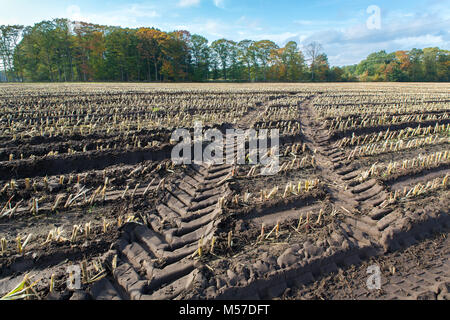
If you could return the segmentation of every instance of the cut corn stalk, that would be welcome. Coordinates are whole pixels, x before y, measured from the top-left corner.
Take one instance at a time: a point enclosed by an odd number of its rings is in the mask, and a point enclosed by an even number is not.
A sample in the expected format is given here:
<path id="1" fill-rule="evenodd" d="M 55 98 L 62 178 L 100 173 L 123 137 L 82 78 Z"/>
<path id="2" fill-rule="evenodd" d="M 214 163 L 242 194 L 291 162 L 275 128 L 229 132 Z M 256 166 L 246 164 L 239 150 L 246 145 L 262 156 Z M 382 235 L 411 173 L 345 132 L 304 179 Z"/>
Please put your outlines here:
<path id="1" fill-rule="evenodd" d="M 4 237 L 0 239 L 0 243 L 1 253 L 2 256 L 6 254 L 7 250 L 7 241 L 5 237 Z"/>
<path id="2" fill-rule="evenodd" d="M 227 240 L 227 244 L 228 248 L 231 248 L 233 243 L 232 242 L 232 234 L 233 234 L 231 230 L 228 234 Z"/>
<path id="3" fill-rule="evenodd" d="M 29 274 L 25 274 L 24 279 L 12 290 L 2 297 L 1 296 L 0 300 L 21 300 L 26 299 L 33 296 L 36 296 L 35 291 L 34 293 L 33 288 L 37 283 L 39 281 L 37 281 L 33 283 L 30 282 L 30 278 L 31 278 Z"/>

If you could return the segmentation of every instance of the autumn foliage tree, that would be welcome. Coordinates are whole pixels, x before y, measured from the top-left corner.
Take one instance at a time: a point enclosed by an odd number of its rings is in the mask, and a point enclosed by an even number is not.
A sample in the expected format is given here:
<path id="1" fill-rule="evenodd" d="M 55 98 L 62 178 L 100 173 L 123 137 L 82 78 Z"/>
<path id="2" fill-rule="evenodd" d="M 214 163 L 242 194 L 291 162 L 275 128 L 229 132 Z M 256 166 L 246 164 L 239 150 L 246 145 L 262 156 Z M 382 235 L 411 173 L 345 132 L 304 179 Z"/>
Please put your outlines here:
<path id="1" fill-rule="evenodd" d="M 361 81 L 450 81 L 450 70 L 449 66 L 450 56 L 450 51 L 440 49 L 436 48 L 414 49 L 407 51 L 397 51 L 392 53 L 388 53 L 384 51 L 379 51 L 370 55 L 356 66 L 355 74 Z"/>
<path id="2" fill-rule="evenodd" d="M 147 28 L 140 28 L 137 32 L 137 36 L 139 40 L 137 47 L 141 57 L 145 62 L 147 69 L 147 80 L 150 81 L 152 80 L 151 71 L 152 66 L 153 68 L 154 76 L 154 80 L 157 81 L 158 79 L 158 65 L 161 61 L 162 49 L 161 51 L 162 43 L 168 39 L 168 35 L 160 30 Z"/>

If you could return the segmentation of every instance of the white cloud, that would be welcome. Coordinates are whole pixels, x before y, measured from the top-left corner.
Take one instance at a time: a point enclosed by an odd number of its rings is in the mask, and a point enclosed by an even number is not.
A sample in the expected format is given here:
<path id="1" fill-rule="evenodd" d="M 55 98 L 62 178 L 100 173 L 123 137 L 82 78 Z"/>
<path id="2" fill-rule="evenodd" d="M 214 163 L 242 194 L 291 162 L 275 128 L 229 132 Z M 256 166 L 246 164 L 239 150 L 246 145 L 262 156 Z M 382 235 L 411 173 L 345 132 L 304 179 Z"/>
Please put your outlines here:
<path id="1" fill-rule="evenodd" d="M 200 0 L 180 0 L 178 4 L 178 6 L 183 7 L 189 7 L 198 5 L 200 2 Z"/>
<path id="2" fill-rule="evenodd" d="M 304 26 L 307 26 L 312 25 L 317 23 L 311 20 L 295 20 L 294 23 L 297 24 Z"/>
<path id="3" fill-rule="evenodd" d="M 288 42 L 292 37 L 296 37 L 298 35 L 297 34 L 290 32 L 284 32 L 282 33 L 264 34 L 256 35 L 251 39 L 254 40 L 265 40 L 265 39 L 273 41 L 279 45 L 280 46 L 281 46 Z"/>
<path id="4" fill-rule="evenodd" d="M 75 20 L 80 20 L 81 16 L 81 10 L 79 6 L 75 5 L 69 5 L 71 6 L 67 7 L 66 11 L 70 19 Z"/>
<path id="5" fill-rule="evenodd" d="M 161 23 L 160 26 L 164 30 L 168 31 L 180 29 L 184 29 L 189 31 L 193 34 L 199 34 L 207 38 L 212 41 L 222 38 L 238 41 L 245 39 L 255 39 L 261 37 L 259 33 L 264 30 L 260 25 L 259 19 L 249 19 L 243 16 L 232 22 L 226 22 L 220 19 L 195 19 L 189 22 L 181 24 L 173 23 Z"/>
<path id="6" fill-rule="evenodd" d="M 382 50 L 389 52 L 400 50 L 409 50 L 415 47 L 420 48 L 437 46 L 447 50 L 450 46 L 450 21 L 448 11 L 442 7 L 442 10 L 426 11 L 418 13 L 395 11 L 385 12 L 382 16 L 382 26 L 380 30 L 369 30 L 366 25 L 367 15 L 363 15 L 355 20 L 349 20 L 336 24 L 332 22 L 327 24 L 322 21 L 310 20 L 299 20 L 293 22 L 301 26 L 301 31 L 296 32 L 291 38 L 286 39 L 284 43 L 289 40 L 300 41 L 300 45 L 304 45 L 312 41 L 318 41 L 323 45 L 324 51 L 328 56 L 330 64 L 339 66 L 357 63 L 366 57 L 371 53 Z"/>
<path id="7" fill-rule="evenodd" d="M 214 3 L 216 7 L 220 8 L 224 8 L 225 6 L 225 0 L 213 0 Z"/>
<path id="8" fill-rule="evenodd" d="M 242 29 L 242 28 L 248 31 L 260 31 L 264 30 L 261 26 L 261 21 L 258 19 L 249 19 L 249 18 L 245 16 L 241 16 L 236 22 L 232 24 L 234 28 Z"/>
<path id="9" fill-rule="evenodd" d="M 101 13 L 84 13 L 80 7 L 76 5 L 67 6 L 66 12 L 67 16 L 70 20 L 87 22 L 104 25 L 128 27 L 132 28 L 139 27 L 143 25 L 137 20 L 147 18 L 145 19 L 160 17 L 156 10 L 152 7 L 134 4 L 133 5 L 124 7 L 113 11 L 105 11 Z"/>
<path id="10" fill-rule="evenodd" d="M 124 15 L 125 14 L 141 18 L 152 18 L 159 17 L 159 15 L 156 10 L 152 7 L 137 4 L 133 4 L 129 9 L 125 9 Z"/>
<path id="11" fill-rule="evenodd" d="M 407 37 L 393 40 L 393 43 L 398 44 L 400 48 L 401 47 L 411 47 L 418 46 L 422 47 L 437 46 L 441 46 L 444 41 L 445 40 L 441 36 L 437 36 L 429 34 L 425 35 L 416 37 Z"/>
<path id="12" fill-rule="evenodd" d="M 209 39 L 216 39 L 226 37 L 230 27 L 223 23 L 219 20 L 211 19 L 207 19 L 204 21 L 196 21 L 191 23 L 185 24 L 179 25 L 181 24 L 172 24 L 168 23 L 164 24 L 166 31 L 173 30 L 181 30 L 179 29 L 188 30 L 192 34 L 199 34 L 208 38 Z"/>

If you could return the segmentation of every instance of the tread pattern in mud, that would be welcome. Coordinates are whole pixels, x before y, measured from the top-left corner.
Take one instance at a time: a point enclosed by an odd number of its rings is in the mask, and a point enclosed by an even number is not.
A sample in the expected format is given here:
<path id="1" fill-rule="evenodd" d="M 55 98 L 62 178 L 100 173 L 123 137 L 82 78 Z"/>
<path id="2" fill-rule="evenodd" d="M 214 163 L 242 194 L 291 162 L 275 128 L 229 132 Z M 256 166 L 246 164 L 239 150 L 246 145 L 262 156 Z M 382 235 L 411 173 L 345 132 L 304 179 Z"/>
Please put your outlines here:
<path id="1" fill-rule="evenodd" d="M 291 291 L 285 298 L 290 299 L 331 299 L 336 300 L 347 299 L 370 300 L 450 300 L 450 254 L 448 232 L 444 232 L 416 244 L 383 256 L 374 257 L 350 268 L 323 277 L 315 282 Z M 380 288 L 368 289 L 367 284 L 368 276 L 368 267 L 378 266 L 380 271 Z"/>
<path id="2" fill-rule="evenodd" d="M 225 165 L 204 166 L 200 165 L 192 165 L 186 170 L 184 178 L 177 183 L 166 187 L 166 199 L 156 207 L 157 215 L 148 215 L 148 225 L 136 224 L 129 224 L 124 227 L 123 235 L 116 244 L 114 250 L 108 253 L 109 263 L 114 263 L 113 278 L 95 284 L 92 290 L 93 297 L 97 299 L 110 299 L 115 298 L 165 300 L 176 298 L 193 284 L 196 274 L 196 262 L 191 256 L 200 248 L 198 243 L 200 239 L 205 242 L 211 241 L 219 223 L 222 210 L 218 205 L 219 199 L 228 195 L 230 191 L 225 180 L 231 171 L 231 166 Z"/>

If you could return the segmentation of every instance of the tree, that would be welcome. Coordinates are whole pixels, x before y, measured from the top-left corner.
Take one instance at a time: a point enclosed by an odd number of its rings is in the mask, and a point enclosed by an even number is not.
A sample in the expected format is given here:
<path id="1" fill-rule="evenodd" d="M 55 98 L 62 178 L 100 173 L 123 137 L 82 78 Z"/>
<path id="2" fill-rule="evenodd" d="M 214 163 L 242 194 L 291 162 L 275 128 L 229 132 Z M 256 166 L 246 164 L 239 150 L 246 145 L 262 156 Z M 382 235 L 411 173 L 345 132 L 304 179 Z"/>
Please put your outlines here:
<path id="1" fill-rule="evenodd" d="M 191 62 L 190 48 L 191 46 L 191 33 L 186 30 L 179 30 L 171 33 L 174 37 L 178 47 L 177 48 L 175 60 L 177 69 L 181 70 L 180 76 L 183 81 L 185 81 L 189 73 L 189 69 Z"/>
<path id="2" fill-rule="evenodd" d="M 263 69 L 264 81 L 268 80 L 267 79 L 267 68 L 269 64 L 270 58 L 273 50 L 275 50 L 279 48 L 273 41 L 267 40 L 260 40 L 262 41 L 255 42 L 254 46 L 256 50 L 256 56 L 261 64 Z"/>
<path id="3" fill-rule="evenodd" d="M 43 21 L 36 24 L 32 27 L 25 30 L 23 44 L 24 42 L 24 58 L 25 64 L 24 66 L 31 75 L 34 80 L 45 81 L 58 81 L 57 73 L 55 72 L 57 61 L 57 42 L 55 30 L 55 25 L 53 21 Z"/>
<path id="4" fill-rule="evenodd" d="M 384 80 L 387 81 L 394 82 L 398 82 L 407 81 L 407 74 L 401 69 L 400 64 L 400 63 L 396 61 L 393 61 L 388 64 L 382 65 L 379 72 L 384 74 Z"/>
<path id="5" fill-rule="evenodd" d="M 234 42 L 231 41 L 226 39 L 220 39 L 215 41 L 211 44 L 211 48 L 216 54 L 218 59 L 219 59 L 222 69 L 224 80 L 227 80 L 227 68 L 229 64 L 229 60 L 231 48 L 234 46 Z"/>
<path id="6" fill-rule="evenodd" d="M 344 66 L 341 68 L 339 68 L 343 71 L 342 80 L 343 81 L 358 81 L 358 79 L 356 75 L 356 71 L 357 65 L 355 64 L 356 65 Z"/>
<path id="7" fill-rule="evenodd" d="M 55 57 L 57 68 L 59 81 L 73 81 L 73 49 L 74 45 L 73 36 L 71 33 L 71 22 L 66 19 L 53 19 L 54 26 L 54 30 L 53 30 L 55 42 Z"/>
<path id="8" fill-rule="evenodd" d="M 31 35 L 32 31 L 32 27 L 25 27 L 23 31 L 23 38 L 21 42 L 17 46 L 15 49 L 14 58 L 14 66 L 18 73 L 19 73 L 22 80 L 27 78 L 33 81 L 35 80 L 36 72 L 33 73 L 28 70 L 36 70 L 38 63 L 39 59 L 38 54 L 38 47 L 32 45 Z"/>
<path id="9" fill-rule="evenodd" d="M 437 61 L 437 81 L 450 81 L 450 51 L 446 50 L 439 50 Z"/>
<path id="10" fill-rule="evenodd" d="M 229 51 L 230 71 L 231 79 L 235 80 L 241 78 L 240 73 L 241 75 L 241 63 L 239 59 L 239 53 L 237 43 L 233 41 L 230 41 Z"/>
<path id="11" fill-rule="evenodd" d="M 194 34 L 191 38 L 191 47 L 190 47 L 193 65 L 194 65 L 193 78 L 196 81 L 206 80 L 208 77 L 208 71 L 210 63 L 210 50 L 208 44 L 208 40 L 202 36 Z"/>
<path id="12" fill-rule="evenodd" d="M 309 58 L 310 63 L 311 62 L 310 66 L 311 72 L 311 80 L 314 81 L 315 79 L 315 75 L 316 61 L 318 57 L 321 53 L 323 49 L 322 45 L 319 43 L 315 41 L 314 41 L 305 46 L 305 51 L 306 53 Z"/>
<path id="13" fill-rule="evenodd" d="M 127 43 L 127 36 L 125 31 L 119 28 L 111 28 L 107 33 L 105 37 L 105 61 L 107 72 L 106 77 L 113 80 L 126 81 L 127 79 L 127 65 L 126 61 Z"/>
<path id="14" fill-rule="evenodd" d="M 384 79 L 388 81 L 394 82 L 401 81 L 408 81 L 408 76 L 407 72 L 411 65 L 410 58 L 407 51 L 398 51 L 394 53 L 395 59 L 391 61 L 387 64 L 384 64 L 382 69 L 384 70 Z"/>
<path id="15" fill-rule="evenodd" d="M 148 78 L 146 79 L 151 82 L 151 65 L 154 69 L 154 80 L 158 82 L 158 64 L 161 59 L 161 44 L 168 39 L 169 36 L 165 33 L 156 29 L 140 28 L 137 32 L 137 36 L 139 41 L 137 46 L 142 59 L 146 60 Z"/>
<path id="16" fill-rule="evenodd" d="M 256 60 L 256 51 L 255 42 L 251 40 L 241 40 L 237 45 L 237 52 L 239 61 L 247 68 L 248 81 L 252 81 L 251 70 L 253 65 L 254 66 L 255 66 Z"/>
<path id="17" fill-rule="evenodd" d="M 90 81 L 98 78 L 100 70 L 103 70 L 103 65 L 107 63 L 104 58 L 107 58 L 111 56 L 111 46 L 112 48 L 111 37 L 115 37 L 119 40 L 121 39 L 118 28 L 110 27 L 108 28 L 104 26 L 89 23 L 79 22 L 75 22 L 73 27 L 74 39 L 74 49 L 73 58 L 78 80 L 81 81 Z M 106 77 L 114 71 L 109 69 L 111 66 L 106 67 L 105 76 Z"/>
<path id="18" fill-rule="evenodd" d="M 424 60 L 425 78 L 426 81 L 436 81 L 437 79 L 437 58 L 439 50 L 439 48 L 435 47 L 433 48 L 427 48 L 423 49 L 424 56 Z"/>
<path id="19" fill-rule="evenodd" d="M 277 49 L 272 51 L 270 56 L 271 66 L 269 70 L 269 78 L 275 80 L 280 81 L 286 81 L 287 79 L 287 57 L 285 53 L 285 48 L 279 48 Z"/>
<path id="20" fill-rule="evenodd" d="M 345 79 L 345 72 L 342 68 L 334 66 L 330 69 L 328 79 L 326 80 L 336 82 L 344 81 Z"/>
<path id="21" fill-rule="evenodd" d="M 292 81 L 298 81 L 302 78 L 304 69 L 304 64 L 305 62 L 304 57 L 302 52 L 298 50 L 298 46 L 296 42 L 290 40 L 285 46 L 283 52 L 283 59 L 286 64 L 286 72 L 287 72 L 286 76 L 287 80 Z"/>
<path id="22" fill-rule="evenodd" d="M 190 45 L 190 38 L 191 36 L 189 32 L 182 30 L 169 33 L 167 38 L 160 42 L 162 53 L 161 59 L 162 61 L 162 66 L 161 73 L 165 78 L 167 80 L 172 79 L 176 81 L 185 80 L 187 76 L 190 59 L 189 49 Z"/>
<path id="23" fill-rule="evenodd" d="M 317 80 L 324 81 L 328 80 L 330 68 L 329 70 L 329 66 L 328 59 L 326 54 L 323 53 L 319 55 L 316 58 L 314 65 L 315 73 L 316 73 L 315 78 Z"/>
<path id="24" fill-rule="evenodd" d="M 408 75 L 410 80 L 413 81 L 423 81 L 424 76 L 423 61 L 423 51 L 420 49 L 413 48 L 413 49 L 409 51 L 410 66 L 408 70 Z"/>
<path id="25" fill-rule="evenodd" d="M 297 81 L 301 79 L 303 74 L 304 61 L 303 54 L 298 50 L 297 43 L 293 41 L 289 41 L 283 48 L 279 48 L 272 51 L 271 56 L 271 78 L 275 80 L 288 81 Z"/>
<path id="26" fill-rule="evenodd" d="M 14 51 L 18 43 L 19 38 L 22 31 L 24 27 L 21 25 L 0 25 L 0 59 L 2 60 L 3 64 L 4 75 L 7 82 L 9 78 L 7 73 L 11 72 L 16 79 L 17 77 L 16 71 L 14 67 Z"/>

